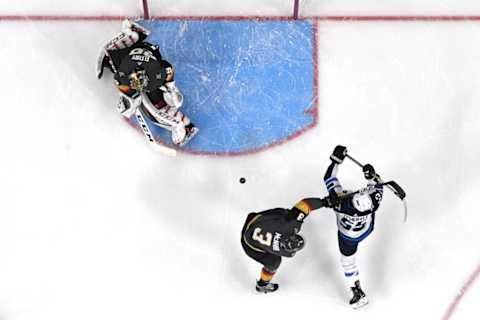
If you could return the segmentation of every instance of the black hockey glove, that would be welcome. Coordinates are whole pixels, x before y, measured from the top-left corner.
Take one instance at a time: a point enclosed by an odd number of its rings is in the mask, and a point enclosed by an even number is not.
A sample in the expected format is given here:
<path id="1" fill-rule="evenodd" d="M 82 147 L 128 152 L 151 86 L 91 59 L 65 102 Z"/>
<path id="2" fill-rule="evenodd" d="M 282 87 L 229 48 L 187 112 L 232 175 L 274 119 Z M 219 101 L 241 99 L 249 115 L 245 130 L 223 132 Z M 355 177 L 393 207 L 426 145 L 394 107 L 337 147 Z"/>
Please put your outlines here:
<path id="1" fill-rule="evenodd" d="M 321 199 L 320 198 L 321 207 L 319 208 L 333 208 L 333 205 L 331 199 L 331 195 L 328 196 Z"/>
<path id="2" fill-rule="evenodd" d="M 374 167 L 370 164 L 365 164 L 362 169 L 364 174 L 365 179 L 370 180 L 370 179 L 374 179 L 376 177 L 376 173 Z"/>
<path id="3" fill-rule="evenodd" d="M 333 192 L 335 193 L 330 193 L 329 197 L 325 199 L 328 201 L 328 207 L 331 208 L 336 207 L 339 203 L 340 205 L 340 199 L 337 193 Z"/>
<path id="4" fill-rule="evenodd" d="M 341 164 L 343 161 L 347 153 L 347 149 L 345 146 L 337 145 L 334 150 L 332 154 L 330 155 L 330 159 L 334 162 L 338 164 Z"/>

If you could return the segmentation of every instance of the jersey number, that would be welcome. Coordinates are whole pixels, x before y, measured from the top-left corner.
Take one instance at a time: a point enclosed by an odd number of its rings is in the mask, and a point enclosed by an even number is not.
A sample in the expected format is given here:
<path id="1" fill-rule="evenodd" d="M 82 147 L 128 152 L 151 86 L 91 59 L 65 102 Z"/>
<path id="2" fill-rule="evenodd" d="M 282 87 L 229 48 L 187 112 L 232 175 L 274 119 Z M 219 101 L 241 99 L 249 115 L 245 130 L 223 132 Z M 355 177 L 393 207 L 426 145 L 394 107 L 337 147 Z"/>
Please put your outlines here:
<path id="1" fill-rule="evenodd" d="M 361 221 L 355 222 L 350 221 L 344 217 L 340 220 L 342 227 L 349 231 L 351 230 L 356 232 L 361 230 L 365 227 L 366 223 L 365 221 Z"/>
<path id="2" fill-rule="evenodd" d="M 256 227 L 254 231 L 252 237 L 252 239 L 257 241 L 261 244 L 266 246 L 270 246 L 272 241 L 272 235 L 270 232 L 266 232 L 265 234 L 260 233 L 262 232 L 261 228 Z"/>

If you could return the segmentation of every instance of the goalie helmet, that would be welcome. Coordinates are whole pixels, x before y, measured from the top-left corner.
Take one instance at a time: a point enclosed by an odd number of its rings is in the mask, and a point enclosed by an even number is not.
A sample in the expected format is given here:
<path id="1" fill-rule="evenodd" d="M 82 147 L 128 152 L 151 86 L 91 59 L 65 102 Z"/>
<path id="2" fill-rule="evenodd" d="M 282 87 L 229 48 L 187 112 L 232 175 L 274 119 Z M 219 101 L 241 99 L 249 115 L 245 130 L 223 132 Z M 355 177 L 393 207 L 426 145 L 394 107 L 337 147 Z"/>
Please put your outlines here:
<path id="1" fill-rule="evenodd" d="M 372 209 L 373 207 L 373 203 L 371 198 L 368 192 L 359 192 L 354 195 L 352 200 L 354 208 L 360 212 L 364 212 Z"/>
<path id="2" fill-rule="evenodd" d="M 144 91 L 147 87 L 149 82 L 149 79 L 144 69 L 138 67 L 136 68 L 135 68 L 133 72 L 129 74 L 128 79 L 129 77 L 129 87 L 133 90 L 140 92 Z"/>
<path id="3" fill-rule="evenodd" d="M 298 234 L 294 234 L 292 235 L 286 236 L 282 236 L 280 240 L 280 247 L 286 251 L 290 253 L 294 253 L 304 248 L 305 242 L 304 238 L 300 235 Z"/>

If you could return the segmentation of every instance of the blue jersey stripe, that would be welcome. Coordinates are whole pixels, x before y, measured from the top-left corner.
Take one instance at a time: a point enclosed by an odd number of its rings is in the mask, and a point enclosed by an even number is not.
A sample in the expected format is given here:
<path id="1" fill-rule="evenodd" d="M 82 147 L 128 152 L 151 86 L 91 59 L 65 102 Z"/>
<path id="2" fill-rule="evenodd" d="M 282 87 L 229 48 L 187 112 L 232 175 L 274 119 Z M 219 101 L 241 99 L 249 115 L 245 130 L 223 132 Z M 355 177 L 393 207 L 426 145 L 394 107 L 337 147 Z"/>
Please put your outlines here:
<path id="1" fill-rule="evenodd" d="M 334 176 L 332 177 L 331 177 L 325 180 L 325 183 L 333 182 L 334 181 L 338 181 L 338 179 Z"/>
<path id="2" fill-rule="evenodd" d="M 333 186 L 338 185 L 336 183 L 332 182 L 330 183 L 328 183 L 326 184 L 327 188 L 331 188 Z"/>
<path id="3" fill-rule="evenodd" d="M 348 277 L 354 276 L 358 276 L 360 274 L 357 272 L 354 272 L 350 273 L 345 273 L 345 276 Z"/>

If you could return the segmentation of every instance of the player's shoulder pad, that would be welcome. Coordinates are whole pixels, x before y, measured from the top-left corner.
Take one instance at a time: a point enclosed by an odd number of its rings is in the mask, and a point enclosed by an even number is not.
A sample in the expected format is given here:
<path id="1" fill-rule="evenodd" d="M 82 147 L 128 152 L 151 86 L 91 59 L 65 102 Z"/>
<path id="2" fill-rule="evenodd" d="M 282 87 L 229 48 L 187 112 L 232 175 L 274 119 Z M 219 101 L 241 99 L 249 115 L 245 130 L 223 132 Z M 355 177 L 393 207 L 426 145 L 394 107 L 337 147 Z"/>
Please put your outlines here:
<path id="1" fill-rule="evenodd" d="M 157 50 L 159 54 L 159 46 L 158 46 L 146 41 L 144 41 L 143 44 L 144 47 L 152 51 L 153 52 L 157 52 Z M 161 60 L 160 58 L 159 60 Z"/>
<path id="2" fill-rule="evenodd" d="M 143 41 L 143 45 L 148 47 L 154 50 L 158 49 L 159 48 L 158 46 L 151 43 L 147 41 Z"/>

